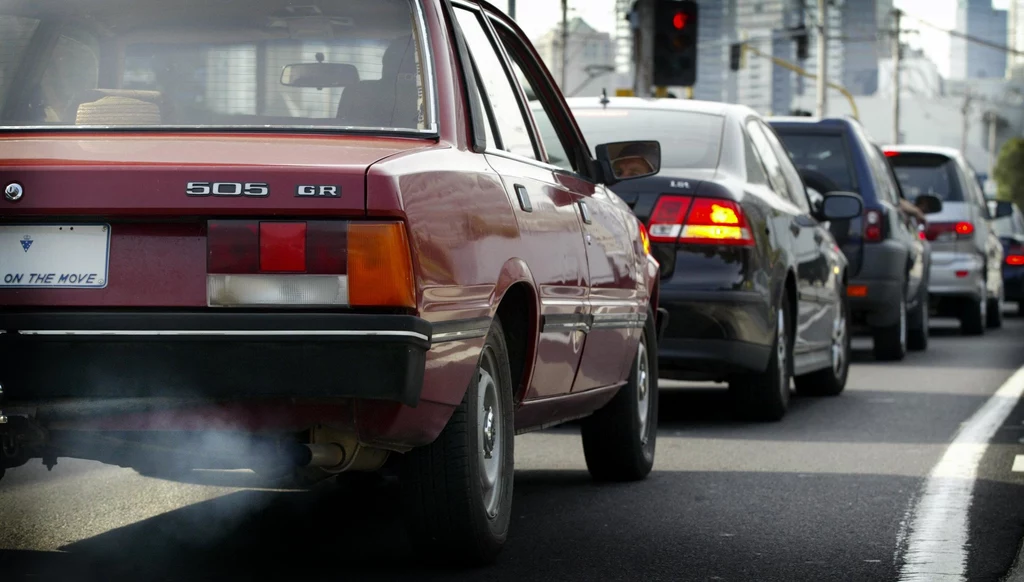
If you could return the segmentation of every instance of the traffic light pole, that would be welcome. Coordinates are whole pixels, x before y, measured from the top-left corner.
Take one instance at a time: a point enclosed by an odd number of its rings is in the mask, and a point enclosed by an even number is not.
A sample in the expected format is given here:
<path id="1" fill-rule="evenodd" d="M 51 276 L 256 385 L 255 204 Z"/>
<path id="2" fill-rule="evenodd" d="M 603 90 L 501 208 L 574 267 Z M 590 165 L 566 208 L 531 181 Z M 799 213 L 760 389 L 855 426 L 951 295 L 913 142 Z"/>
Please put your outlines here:
<path id="1" fill-rule="evenodd" d="M 568 42 L 569 38 L 568 23 L 568 0 L 561 0 L 561 9 L 562 13 L 561 24 L 561 72 L 560 87 L 563 92 L 567 91 L 568 65 Z"/>
<path id="2" fill-rule="evenodd" d="M 893 133 L 891 143 L 899 145 L 900 141 L 900 103 L 901 81 L 901 50 L 900 43 L 901 21 L 902 12 L 898 9 L 893 9 L 894 25 L 892 40 L 892 58 L 893 62 L 892 83 L 893 96 L 892 94 Z"/>
<path id="3" fill-rule="evenodd" d="M 655 0 L 639 0 L 637 7 L 639 12 L 640 24 L 638 32 L 640 36 L 639 49 L 635 65 L 636 77 L 634 92 L 638 97 L 650 97 L 653 85 L 654 46 L 655 22 Z"/>
<path id="4" fill-rule="evenodd" d="M 821 119 L 826 115 L 827 107 L 827 34 L 828 27 L 827 12 L 827 0 L 818 0 L 817 21 L 818 34 L 817 39 L 817 85 L 816 116 Z"/>

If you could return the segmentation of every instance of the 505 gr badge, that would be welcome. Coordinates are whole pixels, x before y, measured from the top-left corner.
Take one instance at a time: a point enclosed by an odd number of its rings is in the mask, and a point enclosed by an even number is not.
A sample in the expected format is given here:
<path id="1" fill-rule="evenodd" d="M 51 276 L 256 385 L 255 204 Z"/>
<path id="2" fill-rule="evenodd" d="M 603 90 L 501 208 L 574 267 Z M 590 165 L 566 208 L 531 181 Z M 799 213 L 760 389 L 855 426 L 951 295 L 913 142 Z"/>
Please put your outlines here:
<path id="1" fill-rule="evenodd" d="M 211 196 L 223 196 L 227 197 L 236 196 L 265 197 L 269 195 L 269 187 L 267 183 L 210 182 L 188 182 L 186 188 L 186 195 L 200 197 Z"/>

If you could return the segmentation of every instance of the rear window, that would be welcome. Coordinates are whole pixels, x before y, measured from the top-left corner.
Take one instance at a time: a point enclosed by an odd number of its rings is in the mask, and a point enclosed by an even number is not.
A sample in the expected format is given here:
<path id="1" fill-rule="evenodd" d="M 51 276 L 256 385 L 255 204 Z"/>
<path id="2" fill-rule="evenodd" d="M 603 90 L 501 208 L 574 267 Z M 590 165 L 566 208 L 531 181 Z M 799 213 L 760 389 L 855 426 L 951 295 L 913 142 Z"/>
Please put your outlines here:
<path id="1" fill-rule="evenodd" d="M 775 130 L 786 147 L 796 168 L 820 172 L 832 180 L 842 191 L 857 192 L 856 184 L 853 177 L 852 162 L 843 137 L 838 134 L 808 133 L 793 133 L 775 125 Z"/>
<path id="2" fill-rule="evenodd" d="M 724 120 L 722 116 L 683 111 L 627 109 L 577 109 L 572 112 L 591 150 L 598 144 L 625 141 L 652 140 L 659 141 L 661 146 L 662 168 L 687 169 L 716 169 L 718 165 Z"/>
<path id="3" fill-rule="evenodd" d="M 115 126 L 148 128 L 243 127 L 313 127 L 416 131 L 432 130 L 429 71 L 422 48 L 420 11 L 416 0 L 266 0 L 261 2 L 172 0 L 6 0 L 0 7 L 0 127 L 102 128 Z"/>
<path id="4" fill-rule="evenodd" d="M 899 153 L 888 158 L 899 181 L 905 196 L 911 200 L 922 194 L 934 195 L 945 201 L 954 202 L 964 201 L 964 196 L 957 170 L 956 162 L 945 156 L 932 154 Z"/>

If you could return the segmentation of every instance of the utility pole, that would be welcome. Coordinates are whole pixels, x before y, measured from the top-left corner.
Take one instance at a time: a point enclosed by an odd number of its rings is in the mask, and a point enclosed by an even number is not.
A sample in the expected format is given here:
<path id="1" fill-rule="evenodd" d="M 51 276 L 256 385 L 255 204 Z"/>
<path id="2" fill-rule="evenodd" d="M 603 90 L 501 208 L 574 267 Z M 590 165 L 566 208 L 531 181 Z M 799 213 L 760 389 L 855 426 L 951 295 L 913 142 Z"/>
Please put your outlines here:
<path id="1" fill-rule="evenodd" d="M 902 12 L 898 9 L 893 9 L 894 27 L 892 34 L 892 54 L 893 62 L 892 83 L 893 99 L 892 103 L 893 125 L 893 133 L 891 142 L 897 146 L 900 142 L 900 118 L 901 66 L 901 45 L 900 41 L 901 23 Z"/>
<path id="2" fill-rule="evenodd" d="M 993 110 L 988 112 L 987 119 L 989 125 L 988 130 L 989 167 L 988 172 L 989 179 L 993 179 L 998 152 L 996 151 L 998 122 L 999 120 L 998 114 Z"/>
<path id="3" fill-rule="evenodd" d="M 962 123 L 961 152 L 966 156 L 969 127 L 969 116 L 972 98 L 969 88 L 965 90 L 964 102 L 962 108 Z"/>
<path id="4" fill-rule="evenodd" d="M 828 0 L 818 0 L 817 23 L 818 32 L 817 43 L 817 89 L 816 112 L 817 117 L 822 118 L 826 115 L 827 107 L 827 32 L 828 25 L 827 14 L 827 6 Z"/>
<path id="5" fill-rule="evenodd" d="M 635 94 L 639 97 L 652 97 L 654 54 L 655 8 L 655 0 L 639 0 L 637 4 L 640 23 L 639 30 L 640 38 L 638 60 L 636 68 L 636 81 Z"/>
<path id="6" fill-rule="evenodd" d="M 511 19 L 516 20 L 516 0 L 508 0 L 508 14 Z"/>
<path id="7" fill-rule="evenodd" d="M 568 43 L 569 35 L 567 14 L 568 12 L 568 0 L 561 0 L 562 20 L 561 25 L 561 88 L 564 93 L 567 88 L 568 50 Z"/>

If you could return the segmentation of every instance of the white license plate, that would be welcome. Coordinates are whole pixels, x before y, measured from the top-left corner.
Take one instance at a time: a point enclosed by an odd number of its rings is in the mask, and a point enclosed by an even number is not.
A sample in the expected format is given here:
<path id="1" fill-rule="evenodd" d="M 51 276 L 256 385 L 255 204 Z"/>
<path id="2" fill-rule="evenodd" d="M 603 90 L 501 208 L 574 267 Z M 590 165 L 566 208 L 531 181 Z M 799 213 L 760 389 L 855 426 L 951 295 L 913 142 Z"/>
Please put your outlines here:
<path id="1" fill-rule="evenodd" d="M 110 229 L 109 225 L 4 225 L 0 226 L 0 288 L 104 288 L 107 284 L 108 276 Z"/>

